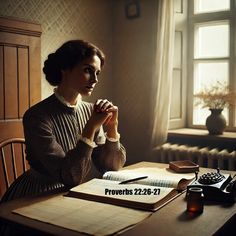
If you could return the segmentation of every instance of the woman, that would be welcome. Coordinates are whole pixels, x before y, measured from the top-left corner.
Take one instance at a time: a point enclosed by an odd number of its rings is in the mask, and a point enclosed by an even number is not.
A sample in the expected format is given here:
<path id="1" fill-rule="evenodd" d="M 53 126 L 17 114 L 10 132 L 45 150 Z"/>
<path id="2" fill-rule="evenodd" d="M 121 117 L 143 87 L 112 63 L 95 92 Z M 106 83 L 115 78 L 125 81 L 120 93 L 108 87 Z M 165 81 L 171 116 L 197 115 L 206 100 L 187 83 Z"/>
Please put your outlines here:
<path id="1" fill-rule="evenodd" d="M 56 88 L 53 95 L 33 106 L 24 114 L 23 121 L 26 144 L 26 155 L 31 168 L 14 182 L 3 197 L 1 201 L 6 201 L 25 196 L 34 195 L 41 193 L 58 192 L 66 190 L 85 181 L 93 163 L 102 172 L 109 170 L 117 170 L 123 166 L 125 162 L 125 148 L 119 143 L 118 122 L 118 108 L 107 100 L 98 100 L 93 104 L 82 101 L 81 96 L 90 96 L 98 81 L 98 77 L 104 64 L 104 55 L 100 49 L 90 43 L 80 40 L 73 40 L 65 43 L 54 53 L 50 54 L 44 64 L 43 71 L 48 82 Z M 104 135 L 103 127 L 107 130 Z"/>

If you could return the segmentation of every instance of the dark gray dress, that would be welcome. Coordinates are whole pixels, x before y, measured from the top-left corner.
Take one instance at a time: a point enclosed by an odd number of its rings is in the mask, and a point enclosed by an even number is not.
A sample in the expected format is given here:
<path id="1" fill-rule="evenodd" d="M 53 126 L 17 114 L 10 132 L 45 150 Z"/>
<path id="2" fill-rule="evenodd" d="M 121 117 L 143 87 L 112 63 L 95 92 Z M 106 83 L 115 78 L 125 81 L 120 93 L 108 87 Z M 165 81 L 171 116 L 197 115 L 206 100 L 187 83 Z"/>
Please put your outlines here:
<path id="1" fill-rule="evenodd" d="M 106 139 L 102 128 L 96 133 L 95 140 L 98 146 L 94 148 L 79 139 L 84 127 L 92 113 L 93 104 L 81 101 L 77 107 L 73 108 L 69 107 L 64 104 L 53 94 L 53 95 L 30 108 L 25 114 L 23 118 L 24 129 L 26 144 L 26 153 L 27 159 L 30 165 L 31 169 L 19 177 L 10 187 L 1 200 L 2 202 L 26 196 L 38 195 L 42 193 L 57 192 L 64 191 L 85 181 L 91 168 L 91 165 L 95 165 L 98 170 L 102 173 L 107 170 L 116 170 L 124 165 L 126 156 L 124 147 L 118 142 L 111 142 Z"/>

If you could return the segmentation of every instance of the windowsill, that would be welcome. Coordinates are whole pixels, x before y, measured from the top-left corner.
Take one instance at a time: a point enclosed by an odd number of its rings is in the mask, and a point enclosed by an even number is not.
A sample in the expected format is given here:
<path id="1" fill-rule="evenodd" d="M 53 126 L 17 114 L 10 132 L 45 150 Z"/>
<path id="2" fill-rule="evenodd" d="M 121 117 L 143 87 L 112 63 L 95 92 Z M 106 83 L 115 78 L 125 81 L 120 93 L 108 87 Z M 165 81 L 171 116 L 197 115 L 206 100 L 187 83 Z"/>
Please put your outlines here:
<path id="1" fill-rule="evenodd" d="M 234 139 L 232 140 L 236 141 L 236 132 L 225 132 L 221 135 L 209 135 L 208 131 L 206 130 L 200 129 L 182 128 L 180 129 L 176 129 L 170 130 L 168 131 L 168 135 L 179 136 L 189 136 L 191 137 L 198 136 L 202 138 L 211 139 L 225 139 Z"/>
<path id="2" fill-rule="evenodd" d="M 221 135 L 209 135 L 208 131 L 206 130 L 201 129 L 182 128 L 180 129 L 169 130 L 168 133 L 168 137 L 167 141 L 170 142 L 174 143 L 185 144 L 201 146 L 210 146 L 210 147 L 223 149 L 226 148 L 232 150 L 234 150 L 236 146 L 236 132 L 225 132 Z"/>

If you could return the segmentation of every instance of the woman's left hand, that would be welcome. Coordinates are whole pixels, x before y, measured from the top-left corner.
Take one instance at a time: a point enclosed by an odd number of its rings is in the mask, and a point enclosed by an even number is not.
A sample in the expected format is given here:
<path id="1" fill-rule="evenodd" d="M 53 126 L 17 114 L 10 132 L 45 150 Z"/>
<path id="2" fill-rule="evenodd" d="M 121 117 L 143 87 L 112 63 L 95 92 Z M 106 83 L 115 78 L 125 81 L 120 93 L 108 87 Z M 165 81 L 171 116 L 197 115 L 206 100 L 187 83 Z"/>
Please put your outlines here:
<path id="1" fill-rule="evenodd" d="M 113 126 L 117 126 L 118 124 L 118 107 L 112 104 L 112 102 L 111 102 L 106 99 L 102 100 L 103 99 L 98 99 L 100 100 L 97 100 L 94 107 L 96 113 L 97 112 L 104 112 L 110 114 L 104 123 L 105 126 L 108 127 Z"/>

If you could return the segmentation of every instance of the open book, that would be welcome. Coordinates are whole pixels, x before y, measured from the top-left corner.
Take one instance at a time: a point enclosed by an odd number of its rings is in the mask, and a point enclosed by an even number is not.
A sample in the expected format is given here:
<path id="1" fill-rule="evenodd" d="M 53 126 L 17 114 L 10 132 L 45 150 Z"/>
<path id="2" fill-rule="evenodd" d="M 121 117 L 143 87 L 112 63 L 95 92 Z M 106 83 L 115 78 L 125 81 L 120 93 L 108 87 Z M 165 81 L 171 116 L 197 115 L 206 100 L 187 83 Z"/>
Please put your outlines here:
<path id="1" fill-rule="evenodd" d="M 147 167 L 143 168 L 138 168 L 129 170 L 111 171 L 107 172 L 103 175 L 103 179 L 93 179 L 87 182 L 72 188 L 66 196 L 80 198 L 95 201 L 117 205 L 153 211 L 157 210 L 159 208 L 179 194 L 181 191 L 185 190 L 187 186 L 194 178 L 194 174 L 178 174 L 170 170 L 161 168 L 154 168 Z M 138 178 L 140 177 L 146 177 L 140 180 L 131 182 L 125 184 L 121 184 L 122 181 Z"/>

